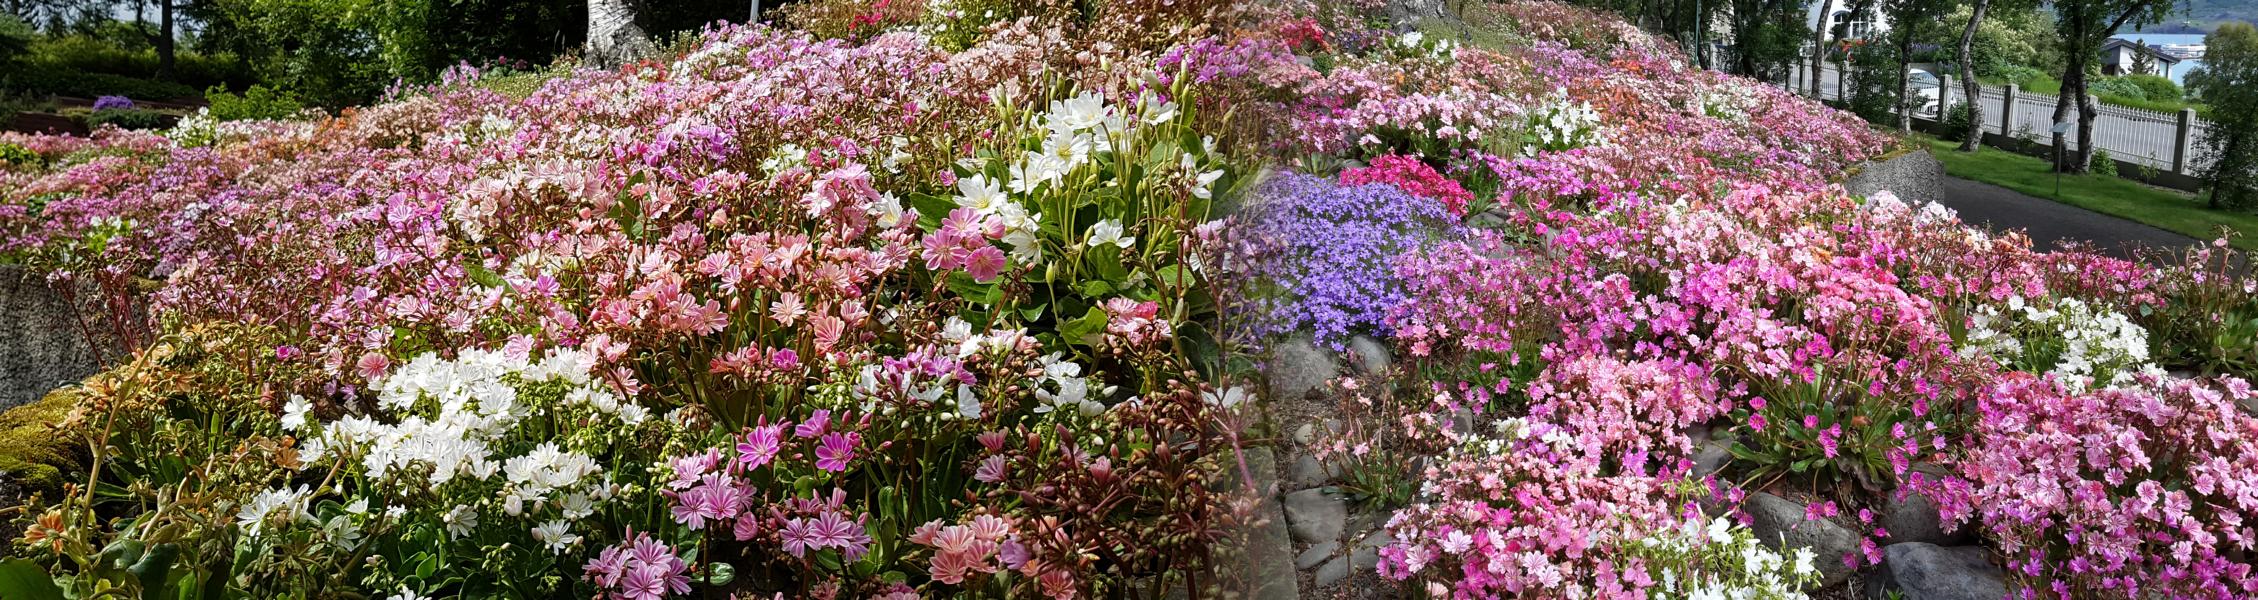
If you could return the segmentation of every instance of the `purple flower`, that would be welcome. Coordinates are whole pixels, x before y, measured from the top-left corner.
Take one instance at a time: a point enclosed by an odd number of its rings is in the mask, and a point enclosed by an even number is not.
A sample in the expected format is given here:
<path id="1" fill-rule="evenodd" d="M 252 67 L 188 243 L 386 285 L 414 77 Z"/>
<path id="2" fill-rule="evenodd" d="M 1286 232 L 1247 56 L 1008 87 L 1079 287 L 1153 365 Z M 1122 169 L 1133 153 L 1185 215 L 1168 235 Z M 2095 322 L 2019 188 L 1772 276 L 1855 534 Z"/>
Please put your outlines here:
<path id="1" fill-rule="evenodd" d="M 784 526 L 779 533 L 782 540 L 783 550 L 795 557 L 803 557 L 806 551 L 810 549 L 820 549 L 820 546 L 813 546 L 816 542 L 806 522 L 799 518 L 791 518 L 786 520 Z"/>
<path id="2" fill-rule="evenodd" d="M 1341 186 L 1324 177 L 1284 172 L 1259 188 L 1243 233 L 1250 238 L 1233 246 L 1233 257 L 1253 280 L 1240 287 L 1251 290 L 1274 290 L 1249 297 L 1252 330 L 1244 333 L 1257 340 L 1292 331 L 1313 330 L 1318 341 L 1341 349 L 1350 335 L 1368 330 L 1385 335 L 1387 312 L 1405 300 L 1404 288 L 1390 264 L 1395 257 L 1441 235 L 1455 235 L 1455 222 L 1440 202 L 1412 195 L 1390 185 Z"/>
<path id="3" fill-rule="evenodd" d="M 624 562 L 627 557 L 617 546 L 608 546 L 602 551 L 597 558 L 590 560 L 584 568 L 584 572 L 593 582 L 602 587 L 611 587 L 617 584 L 623 572 Z"/>
<path id="4" fill-rule="evenodd" d="M 93 111 L 118 110 L 129 110 L 135 108 L 135 103 L 125 96 L 113 95 L 105 95 L 97 98 L 92 107 Z"/>
<path id="5" fill-rule="evenodd" d="M 848 464 L 854 457 L 854 446 L 859 440 L 859 433 L 831 433 L 823 437 L 816 451 L 817 467 L 826 471 L 839 472 L 846 470 Z"/>
<path id="6" fill-rule="evenodd" d="M 860 522 L 846 519 L 841 513 L 834 511 L 825 511 L 809 526 L 810 548 L 835 548 L 840 549 L 845 559 L 850 562 L 857 560 L 866 552 L 870 539 Z"/>

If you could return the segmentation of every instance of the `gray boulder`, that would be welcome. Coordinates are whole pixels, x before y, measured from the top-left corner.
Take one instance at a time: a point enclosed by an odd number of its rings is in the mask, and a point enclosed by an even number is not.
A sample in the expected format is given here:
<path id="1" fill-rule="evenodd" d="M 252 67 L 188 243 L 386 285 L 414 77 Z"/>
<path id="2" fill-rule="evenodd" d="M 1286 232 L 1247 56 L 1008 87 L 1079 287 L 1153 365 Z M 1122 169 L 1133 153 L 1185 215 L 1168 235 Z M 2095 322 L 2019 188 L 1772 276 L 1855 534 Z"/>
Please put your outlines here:
<path id="1" fill-rule="evenodd" d="M 1888 598 L 1892 592 L 1904 600 L 1995 600 L 2006 597 L 2008 590 L 2004 572 L 1990 562 L 1988 550 L 1975 546 L 1944 547 L 1926 543 L 1912 542 L 1891 545 L 1884 549 L 1885 563 L 1867 576 L 1864 588 L 1866 597 L 1874 599 Z"/>
<path id="2" fill-rule="evenodd" d="M 1828 520 L 1812 521 L 1805 518 L 1805 505 L 1763 491 L 1748 495 L 1742 507 L 1752 518 L 1751 530 L 1762 544 L 1786 554 L 1796 548 L 1809 548 L 1816 556 L 1814 562 L 1825 585 L 1835 585 L 1847 580 L 1856 571 L 1842 562 L 1841 557 L 1858 550 L 1861 536 Z"/>

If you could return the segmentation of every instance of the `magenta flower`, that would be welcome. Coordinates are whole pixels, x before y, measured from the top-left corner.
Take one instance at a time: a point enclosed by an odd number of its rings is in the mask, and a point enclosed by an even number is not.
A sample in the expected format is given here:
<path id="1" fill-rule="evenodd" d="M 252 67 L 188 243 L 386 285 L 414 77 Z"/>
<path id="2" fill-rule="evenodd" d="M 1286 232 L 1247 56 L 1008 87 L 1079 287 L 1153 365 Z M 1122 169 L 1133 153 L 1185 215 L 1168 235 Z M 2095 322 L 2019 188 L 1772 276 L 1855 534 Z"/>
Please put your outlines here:
<path id="1" fill-rule="evenodd" d="M 804 421 L 794 429 L 795 436 L 801 438 L 811 438 L 821 436 L 827 431 L 830 418 L 832 413 L 827 409 L 817 409 Z"/>
<path id="2" fill-rule="evenodd" d="M 816 466 L 821 469 L 833 472 L 841 472 L 846 470 L 850 461 L 854 458 L 854 446 L 859 440 L 859 433 L 834 433 L 823 436 L 816 450 Z"/>
<path id="3" fill-rule="evenodd" d="M 783 424 L 757 426 L 744 435 L 743 441 L 737 445 L 739 463 L 749 470 L 760 468 L 775 458 L 781 450 L 781 439 Z"/>

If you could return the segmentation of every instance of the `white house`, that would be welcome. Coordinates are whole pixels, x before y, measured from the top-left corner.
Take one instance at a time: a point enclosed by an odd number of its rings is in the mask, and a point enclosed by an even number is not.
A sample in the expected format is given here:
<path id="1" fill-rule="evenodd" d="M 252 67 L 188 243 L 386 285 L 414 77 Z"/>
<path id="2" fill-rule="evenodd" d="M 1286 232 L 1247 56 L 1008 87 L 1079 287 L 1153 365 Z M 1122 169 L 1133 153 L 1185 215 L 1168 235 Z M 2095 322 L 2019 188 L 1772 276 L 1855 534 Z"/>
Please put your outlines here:
<path id="1" fill-rule="evenodd" d="M 1876 37 L 1890 30 L 1889 20 L 1878 9 L 1870 8 L 1861 15 L 1853 15 L 1847 6 L 1852 0 L 1837 0 L 1826 21 L 1822 25 L 1820 13 L 1825 1 L 1808 1 L 1806 23 L 1833 28 L 1840 26 L 1846 38 L 1866 39 Z"/>
<path id="2" fill-rule="evenodd" d="M 2107 75 L 2120 75 L 2139 74 L 2171 76 L 2175 67 L 2183 60 L 2181 54 L 2167 51 L 2163 48 L 2147 44 L 2142 40 L 2127 40 L 2120 38 L 2111 38 L 2101 46 L 2101 71 Z"/>

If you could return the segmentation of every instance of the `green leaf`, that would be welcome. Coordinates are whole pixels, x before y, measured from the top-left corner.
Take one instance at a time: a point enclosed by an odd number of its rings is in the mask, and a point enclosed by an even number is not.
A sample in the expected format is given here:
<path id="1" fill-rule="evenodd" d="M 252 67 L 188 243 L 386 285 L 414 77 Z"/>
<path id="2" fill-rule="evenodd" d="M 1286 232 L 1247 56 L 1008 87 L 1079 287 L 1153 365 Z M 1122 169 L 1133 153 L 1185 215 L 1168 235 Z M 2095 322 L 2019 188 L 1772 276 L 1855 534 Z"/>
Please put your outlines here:
<path id="1" fill-rule="evenodd" d="M 974 303 L 992 305 L 997 303 L 1000 299 L 1000 290 L 994 282 L 986 283 L 978 283 L 970 276 L 961 271 L 950 273 L 946 283 L 950 289 L 964 299 Z"/>
<path id="2" fill-rule="evenodd" d="M 41 566 L 26 559 L 19 558 L 0 562 L 0 596 L 12 600 L 64 600 L 63 592 Z"/>
<path id="3" fill-rule="evenodd" d="M 1082 283 L 1080 292 L 1084 297 L 1095 299 L 1104 298 L 1112 294 L 1115 289 L 1111 283 L 1103 280 L 1089 280 Z"/>
<path id="4" fill-rule="evenodd" d="M 1061 324 L 1059 330 L 1061 337 L 1069 343 L 1088 345 L 1095 345 L 1095 338 L 1097 334 L 1103 331 L 1109 317 L 1101 308 L 1091 307 L 1083 317 Z"/>
<path id="5" fill-rule="evenodd" d="M 477 262 L 464 262 L 463 267 L 466 275 L 474 282 L 482 286 L 490 288 L 501 288 L 505 286 L 505 282 L 502 277 Z"/>
<path id="6" fill-rule="evenodd" d="M 734 580 L 736 574 L 733 566 L 724 562 L 713 562 L 709 566 L 706 584 L 717 586 L 726 586 Z"/>

